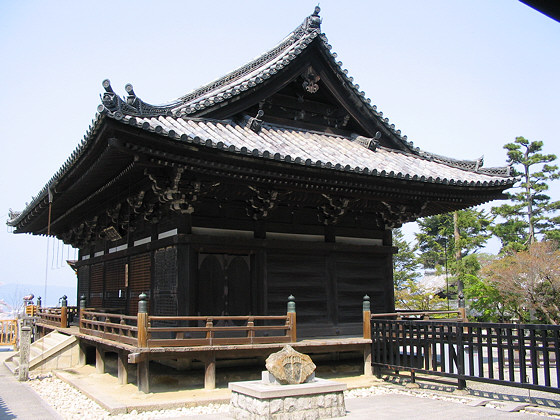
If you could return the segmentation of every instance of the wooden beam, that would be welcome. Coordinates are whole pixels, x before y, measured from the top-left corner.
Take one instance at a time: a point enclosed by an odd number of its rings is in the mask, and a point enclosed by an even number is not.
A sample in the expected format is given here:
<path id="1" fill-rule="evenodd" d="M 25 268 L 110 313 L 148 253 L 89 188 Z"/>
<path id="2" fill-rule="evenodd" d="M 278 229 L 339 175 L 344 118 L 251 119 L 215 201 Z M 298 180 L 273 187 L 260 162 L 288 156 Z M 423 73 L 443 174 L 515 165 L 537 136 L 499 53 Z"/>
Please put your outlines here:
<path id="1" fill-rule="evenodd" d="M 78 367 L 85 366 L 87 362 L 86 357 L 86 347 L 84 343 L 80 340 L 79 342 L 78 357 Z"/>
<path id="2" fill-rule="evenodd" d="M 137 364 L 143 361 L 147 360 L 146 353 L 141 353 L 135 352 L 137 353 L 129 353 L 128 356 L 128 363 L 131 364 Z"/>

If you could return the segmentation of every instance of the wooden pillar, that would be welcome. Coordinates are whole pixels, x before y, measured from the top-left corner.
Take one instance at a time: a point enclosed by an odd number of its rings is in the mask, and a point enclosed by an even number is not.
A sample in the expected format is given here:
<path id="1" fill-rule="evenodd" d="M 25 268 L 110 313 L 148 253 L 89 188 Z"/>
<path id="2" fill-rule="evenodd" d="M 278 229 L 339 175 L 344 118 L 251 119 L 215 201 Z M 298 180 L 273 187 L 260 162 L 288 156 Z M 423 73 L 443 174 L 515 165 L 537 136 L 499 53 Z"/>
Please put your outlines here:
<path id="1" fill-rule="evenodd" d="M 367 376 L 373 376 L 372 363 L 372 345 L 368 343 L 364 347 L 364 375 Z"/>
<path id="2" fill-rule="evenodd" d="M 105 352 L 98 346 L 96 346 L 96 372 L 100 374 L 106 373 L 105 372 Z"/>
<path id="3" fill-rule="evenodd" d="M 205 370 L 204 387 L 206 390 L 210 390 L 215 389 L 216 385 L 216 363 L 215 354 L 212 350 L 208 355 L 205 361 Z"/>
<path id="4" fill-rule="evenodd" d="M 150 393 L 149 374 L 149 360 L 144 360 L 137 363 L 137 385 L 140 392 L 146 393 Z"/>
<path id="5" fill-rule="evenodd" d="M 128 355 L 127 353 L 123 351 L 119 351 L 118 354 L 118 359 L 117 363 L 118 371 L 118 381 L 120 385 L 124 385 L 128 384 Z"/>
<path id="6" fill-rule="evenodd" d="M 78 367 L 85 366 L 87 362 L 87 357 L 86 348 L 84 344 L 80 341 L 78 347 Z"/>
<path id="7" fill-rule="evenodd" d="M 381 302 L 384 308 L 382 312 L 388 312 L 390 313 L 395 311 L 395 297 L 394 293 L 393 272 L 393 259 L 394 257 L 393 252 L 385 255 L 385 271 L 384 288 L 386 292 L 385 302 Z M 386 229 L 383 238 L 383 246 L 392 247 L 392 229 Z M 394 248 L 393 251 L 395 253 L 398 251 Z M 378 307 L 380 302 L 377 302 Z"/>

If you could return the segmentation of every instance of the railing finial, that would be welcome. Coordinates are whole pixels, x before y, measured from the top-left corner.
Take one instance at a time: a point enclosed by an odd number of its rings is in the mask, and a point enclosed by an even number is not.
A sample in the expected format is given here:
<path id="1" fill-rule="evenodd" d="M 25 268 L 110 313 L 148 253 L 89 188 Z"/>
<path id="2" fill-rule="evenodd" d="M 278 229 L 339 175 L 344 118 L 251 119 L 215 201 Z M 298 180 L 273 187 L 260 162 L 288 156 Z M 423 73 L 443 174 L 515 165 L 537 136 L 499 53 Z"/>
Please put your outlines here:
<path id="1" fill-rule="evenodd" d="M 294 313 L 296 312 L 296 308 L 295 297 L 292 295 L 291 294 L 288 298 L 287 308 L 287 312 L 290 313 Z"/>
<path id="2" fill-rule="evenodd" d="M 81 295 L 80 297 L 79 306 L 80 311 L 85 310 L 87 301 L 85 295 Z"/>
<path id="3" fill-rule="evenodd" d="M 138 313 L 147 313 L 148 311 L 148 307 L 147 294 L 143 292 L 139 295 L 138 309 Z"/>
<path id="4" fill-rule="evenodd" d="M 363 298 L 363 311 L 370 311 L 371 309 L 370 301 L 370 297 L 366 294 Z"/>

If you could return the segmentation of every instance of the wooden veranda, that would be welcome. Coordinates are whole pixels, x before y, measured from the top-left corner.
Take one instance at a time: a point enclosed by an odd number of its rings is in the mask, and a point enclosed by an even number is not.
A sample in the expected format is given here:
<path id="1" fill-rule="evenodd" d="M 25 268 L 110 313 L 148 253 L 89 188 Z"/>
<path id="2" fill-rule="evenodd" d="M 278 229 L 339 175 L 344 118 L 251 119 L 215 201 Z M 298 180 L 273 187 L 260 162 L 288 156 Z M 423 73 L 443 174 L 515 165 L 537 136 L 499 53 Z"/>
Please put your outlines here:
<path id="1" fill-rule="evenodd" d="M 37 326 L 44 330 L 56 330 L 80 338 L 80 364 L 86 364 L 86 347 L 95 347 L 95 364 L 98 373 L 105 373 L 105 353 L 116 353 L 119 384 L 127 384 L 130 365 L 136 365 L 137 385 L 142 392 L 150 392 L 150 360 L 196 360 L 204 363 L 204 389 L 214 389 L 216 382 L 216 361 L 241 359 L 252 357 L 265 357 L 289 344 L 295 349 L 306 354 L 324 354 L 346 352 L 358 352 L 363 354 L 365 375 L 372 375 L 369 300 L 364 305 L 364 323 L 362 336 L 345 336 L 297 339 L 297 321 L 294 298 L 289 297 L 286 315 L 266 316 L 154 316 L 147 314 L 146 295 L 140 295 L 138 313 L 134 316 L 108 312 L 107 310 L 86 308 L 84 300 L 79 307 L 42 308 L 38 310 Z"/>

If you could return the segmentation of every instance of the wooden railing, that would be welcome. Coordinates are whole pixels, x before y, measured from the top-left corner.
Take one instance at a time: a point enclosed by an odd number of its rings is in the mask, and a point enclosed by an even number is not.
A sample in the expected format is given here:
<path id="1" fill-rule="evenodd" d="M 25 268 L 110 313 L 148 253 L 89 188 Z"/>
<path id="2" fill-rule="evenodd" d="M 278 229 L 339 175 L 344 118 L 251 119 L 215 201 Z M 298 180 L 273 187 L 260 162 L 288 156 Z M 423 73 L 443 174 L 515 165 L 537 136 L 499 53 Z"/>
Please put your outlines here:
<path id="1" fill-rule="evenodd" d="M 446 320 L 458 322 L 467 320 L 464 307 L 456 310 L 428 311 L 399 311 L 391 313 L 379 313 L 371 314 L 371 318 L 381 319 L 414 320 L 414 319 L 421 320 L 437 319 L 439 321 L 446 321 Z"/>
<path id="2" fill-rule="evenodd" d="M 37 315 L 41 323 L 54 326 L 60 327 L 62 319 L 62 307 L 55 307 L 51 308 L 47 307 L 39 307 L 37 310 Z"/>
<path id="3" fill-rule="evenodd" d="M 180 316 L 173 317 L 159 316 L 144 316 L 140 314 L 136 316 L 131 316 L 86 310 L 82 310 L 80 316 L 80 332 L 108 340 L 140 347 L 170 347 L 276 343 L 292 342 L 296 340 L 295 331 L 295 318 L 288 315 L 274 316 Z"/>
<path id="4" fill-rule="evenodd" d="M 25 306 L 25 315 L 28 316 L 33 317 L 37 315 L 38 306 L 36 305 L 30 304 Z"/>
<path id="5" fill-rule="evenodd" d="M 63 328 L 67 328 L 69 323 L 73 321 L 78 315 L 78 308 L 75 306 L 65 306 L 61 307 L 36 307 L 36 315 L 39 319 L 40 323 Z"/>
<path id="6" fill-rule="evenodd" d="M 113 314 L 102 312 L 98 312 L 86 310 L 82 310 L 80 314 L 79 326 L 80 332 L 86 334 L 108 340 L 135 346 L 137 345 L 138 331 L 138 317 L 119 314 Z"/>
<path id="7" fill-rule="evenodd" d="M 14 346 L 17 341 L 18 333 L 17 320 L 13 319 L 8 320 L 0 320 L 0 346 Z"/>
<path id="8" fill-rule="evenodd" d="M 374 319 L 372 323 L 372 336 L 373 366 L 379 368 L 383 367 L 398 370 L 410 370 L 414 372 L 422 372 L 459 379 L 459 388 L 466 386 L 466 380 L 478 381 L 545 391 L 560 393 L 560 326 L 553 325 L 505 324 L 435 321 L 388 320 Z"/>
<path id="9" fill-rule="evenodd" d="M 85 297 L 80 298 L 79 327 L 81 333 L 142 348 L 153 347 L 175 347 L 229 345 L 295 342 L 297 338 L 295 300 L 293 296 L 289 296 L 286 315 L 272 316 L 149 316 L 147 312 L 147 295 L 143 293 L 139 295 L 138 312 L 136 316 L 118 314 L 97 310 L 87 309 Z"/>
<path id="10" fill-rule="evenodd" d="M 291 332 L 294 325 L 287 314 L 280 316 L 190 316 L 176 317 L 148 316 L 147 338 L 147 347 L 155 347 L 202 346 L 248 344 L 276 343 L 291 342 L 293 338 Z M 173 324 L 166 327 L 166 323 Z"/>

